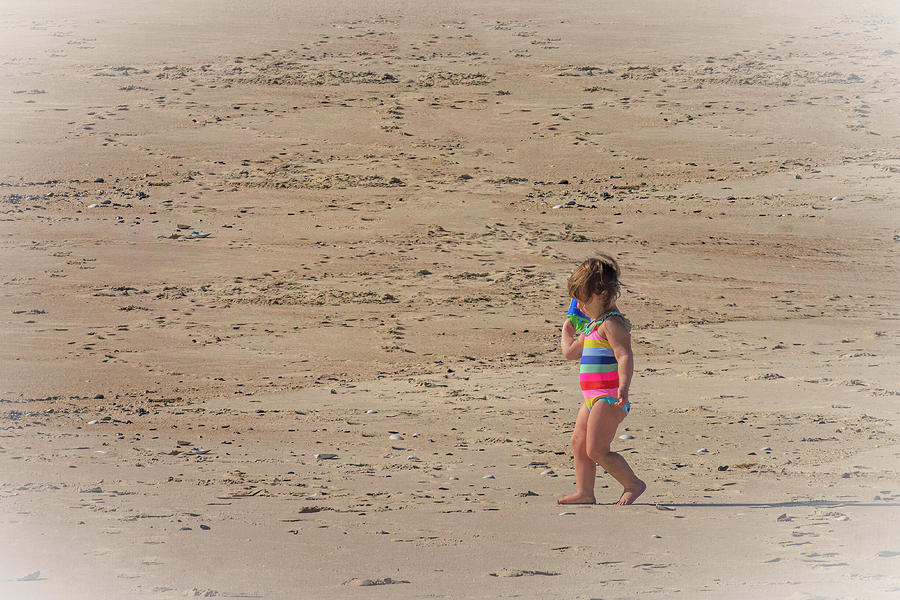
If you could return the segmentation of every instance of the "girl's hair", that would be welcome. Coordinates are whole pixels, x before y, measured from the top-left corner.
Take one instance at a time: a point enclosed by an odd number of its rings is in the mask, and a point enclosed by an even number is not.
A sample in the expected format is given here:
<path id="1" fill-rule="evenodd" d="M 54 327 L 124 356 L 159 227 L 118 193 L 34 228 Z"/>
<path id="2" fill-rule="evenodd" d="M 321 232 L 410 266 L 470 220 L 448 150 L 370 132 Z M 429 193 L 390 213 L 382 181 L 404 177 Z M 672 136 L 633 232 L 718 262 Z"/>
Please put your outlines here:
<path id="1" fill-rule="evenodd" d="M 619 296 L 621 285 L 619 279 L 620 271 L 617 261 L 610 256 L 603 253 L 594 258 L 588 259 L 576 268 L 568 280 L 568 292 L 571 297 L 581 301 L 588 301 L 593 293 L 604 297 L 604 306 L 609 306 Z"/>

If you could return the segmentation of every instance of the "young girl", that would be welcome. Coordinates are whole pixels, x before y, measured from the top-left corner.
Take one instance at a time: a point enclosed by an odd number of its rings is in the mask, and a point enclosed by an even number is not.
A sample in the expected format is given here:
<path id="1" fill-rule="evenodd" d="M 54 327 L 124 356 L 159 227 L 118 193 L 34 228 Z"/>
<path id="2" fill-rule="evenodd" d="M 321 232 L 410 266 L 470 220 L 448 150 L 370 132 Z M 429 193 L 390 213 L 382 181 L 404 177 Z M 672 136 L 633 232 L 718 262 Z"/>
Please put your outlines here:
<path id="1" fill-rule="evenodd" d="M 598 463 L 623 486 L 624 490 L 617 504 L 622 505 L 632 504 L 646 490 L 646 484 L 637 477 L 621 455 L 609 449 L 618 427 L 630 410 L 629 389 L 633 373 L 633 359 L 630 336 L 631 323 L 617 308 L 616 300 L 620 293 L 619 268 L 615 260 L 605 254 L 583 262 L 568 279 L 568 294 L 577 301 L 578 307 L 591 321 L 578 333 L 569 318 L 564 322 L 561 334 L 561 351 L 568 360 L 581 359 L 580 382 L 585 401 L 578 413 L 571 442 L 573 452 L 577 491 L 558 500 L 559 504 L 595 504 L 594 485 Z"/>

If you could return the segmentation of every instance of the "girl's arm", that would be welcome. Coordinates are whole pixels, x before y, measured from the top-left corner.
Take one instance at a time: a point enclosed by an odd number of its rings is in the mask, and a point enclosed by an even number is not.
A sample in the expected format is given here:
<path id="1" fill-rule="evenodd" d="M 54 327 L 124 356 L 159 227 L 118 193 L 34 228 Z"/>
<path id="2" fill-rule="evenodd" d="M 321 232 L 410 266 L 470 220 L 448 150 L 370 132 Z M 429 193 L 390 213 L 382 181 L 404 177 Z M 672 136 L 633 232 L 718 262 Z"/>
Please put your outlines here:
<path id="1" fill-rule="evenodd" d="M 633 356 L 630 334 L 623 324 L 614 317 L 603 322 L 604 336 L 610 344 L 618 364 L 619 387 L 616 406 L 623 406 L 628 400 L 630 386 L 633 374 Z"/>
<path id="2" fill-rule="evenodd" d="M 577 360 L 581 358 L 583 348 L 584 340 L 583 336 L 579 336 L 576 332 L 570 320 L 567 318 L 564 322 L 561 333 L 560 344 L 563 356 L 569 360 Z"/>

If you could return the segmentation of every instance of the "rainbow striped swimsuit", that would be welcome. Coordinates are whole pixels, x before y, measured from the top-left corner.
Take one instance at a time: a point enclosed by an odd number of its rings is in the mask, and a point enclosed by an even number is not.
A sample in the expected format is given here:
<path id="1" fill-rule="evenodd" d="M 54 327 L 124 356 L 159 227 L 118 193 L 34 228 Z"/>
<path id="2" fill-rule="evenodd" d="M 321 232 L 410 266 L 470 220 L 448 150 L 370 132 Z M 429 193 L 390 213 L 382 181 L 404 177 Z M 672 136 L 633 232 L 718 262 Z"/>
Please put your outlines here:
<path id="1" fill-rule="evenodd" d="M 601 401 L 613 405 L 618 401 L 618 388 L 619 384 L 618 365 L 613 351 L 608 341 L 601 337 L 597 328 L 593 328 L 591 332 L 585 336 L 580 367 L 580 385 L 589 411 L 596 402 Z M 630 402 L 621 407 L 624 412 L 628 413 L 630 409 Z"/>

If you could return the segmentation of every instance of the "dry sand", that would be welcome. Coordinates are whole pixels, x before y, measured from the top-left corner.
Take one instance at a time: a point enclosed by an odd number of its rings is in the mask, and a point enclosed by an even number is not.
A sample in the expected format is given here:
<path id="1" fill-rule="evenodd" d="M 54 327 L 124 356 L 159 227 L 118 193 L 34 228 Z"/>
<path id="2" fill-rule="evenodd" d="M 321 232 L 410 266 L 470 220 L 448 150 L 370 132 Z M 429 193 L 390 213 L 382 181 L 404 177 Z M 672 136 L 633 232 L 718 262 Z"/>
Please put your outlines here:
<path id="1" fill-rule="evenodd" d="M 898 171 L 900 167 L 900 10 L 895 2 L 726 2 L 553 3 L 272 2 L 4 3 L 0 6 L 0 334 L 0 597 L 5 598 L 789 598 L 891 598 L 900 595 L 900 482 L 898 478 Z M 637 363 L 630 414 L 615 444 L 650 487 L 636 506 L 616 508 L 616 482 L 600 475 L 597 506 L 558 507 L 554 499 L 574 489 L 568 438 L 580 403 L 575 370 L 556 350 L 569 271 L 598 250 L 620 257 L 627 287 L 619 305 L 634 320 Z"/>

